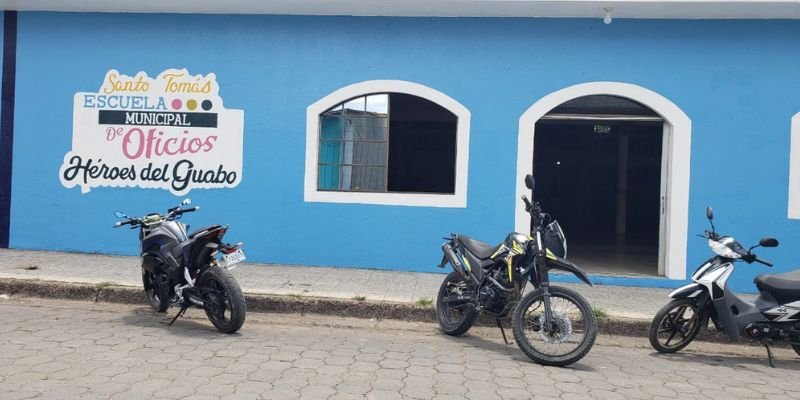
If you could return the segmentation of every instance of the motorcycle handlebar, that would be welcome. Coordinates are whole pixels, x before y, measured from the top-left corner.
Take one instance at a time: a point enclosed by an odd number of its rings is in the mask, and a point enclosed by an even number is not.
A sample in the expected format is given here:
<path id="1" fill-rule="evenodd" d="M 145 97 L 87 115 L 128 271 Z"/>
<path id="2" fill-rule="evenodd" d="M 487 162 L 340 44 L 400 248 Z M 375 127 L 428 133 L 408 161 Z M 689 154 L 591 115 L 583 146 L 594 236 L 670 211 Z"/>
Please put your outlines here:
<path id="1" fill-rule="evenodd" d="M 533 206 L 527 197 L 528 196 L 523 195 L 521 198 L 525 204 L 526 210 L 526 211 L 530 212 Z"/>
<path id="2" fill-rule="evenodd" d="M 754 261 L 764 265 L 768 267 L 773 267 L 773 265 L 771 262 L 764 260 L 758 259 L 760 258 L 755 258 L 755 260 Z"/>
<path id="3" fill-rule="evenodd" d="M 134 225 L 135 223 L 139 223 L 139 220 L 135 219 L 129 219 L 125 221 L 119 221 L 114 224 L 113 227 L 114 228 L 120 227 L 126 225 Z"/>
<path id="4" fill-rule="evenodd" d="M 188 208 L 183 209 L 178 207 L 168 210 L 169 212 L 169 216 L 178 216 L 184 214 L 182 213 L 194 212 L 200 209 L 199 205 L 194 207 Z"/>
<path id="5" fill-rule="evenodd" d="M 541 207 L 540 209 L 539 203 L 532 203 L 524 194 L 521 197 L 525 204 L 525 209 L 531 216 L 533 218 L 534 226 L 531 227 L 533 233 L 533 229 L 540 229 L 540 224 L 545 221 L 545 218 L 547 218 L 547 214 L 541 212 Z"/>

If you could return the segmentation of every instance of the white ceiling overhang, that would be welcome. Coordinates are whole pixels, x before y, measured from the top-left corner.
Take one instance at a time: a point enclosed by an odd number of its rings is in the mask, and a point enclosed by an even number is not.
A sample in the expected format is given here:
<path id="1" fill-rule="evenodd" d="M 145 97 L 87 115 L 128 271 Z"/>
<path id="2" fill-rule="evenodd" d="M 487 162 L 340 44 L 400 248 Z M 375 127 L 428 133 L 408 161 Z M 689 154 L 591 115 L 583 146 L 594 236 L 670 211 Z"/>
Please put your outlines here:
<path id="1" fill-rule="evenodd" d="M 321 15 L 436 17 L 505 17 L 602 18 L 606 13 L 605 9 L 610 9 L 614 18 L 699 19 L 800 19 L 800 0 L 774 0 L 760 1 L 726 0 L 626 0 L 604 1 L 582 0 L 221 0 L 0 0 L 0 7 L 7 10 L 34 11 L 169 13 Z"/>

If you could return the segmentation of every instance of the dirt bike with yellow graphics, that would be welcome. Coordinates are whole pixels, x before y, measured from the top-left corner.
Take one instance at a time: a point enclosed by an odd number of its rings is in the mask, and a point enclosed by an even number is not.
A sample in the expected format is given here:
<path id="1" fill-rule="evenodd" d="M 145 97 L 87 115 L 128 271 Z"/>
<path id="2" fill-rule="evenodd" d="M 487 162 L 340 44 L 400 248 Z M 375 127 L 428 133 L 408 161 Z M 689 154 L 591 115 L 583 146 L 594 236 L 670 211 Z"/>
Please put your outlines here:
<path id="1" fill-rule="evenodd" d="M 594 344 L 597 332 L 596 320 L 587 301 L 575 291 L 562 287 L 550 285 L 549 270 L 556 269 L 570 272 L 588 285 L 592 285 L 586 273 L 579 267 L 565 258 L 567 249 L 566 239 L 560 225 L 542 210 L 538 202 L 531 203 L 526 196 L 522 196 L 526 211 L 532 216 L 531 235 L 511 232 L 502 243 L 495 246 L 458 234 L 452 234 L 442 246 L 444 255 L 439 267 L 443 268 L 448 262 L 453 269 L 441 285 L 437 298 L 437 317 L 442 330 L 447 334 L 456 336 L 467 332 L 481 313 L 493 316 L 508 345 L 501 320 L 513 314 L 512 327 L 516 343 L 526 355 L 539 364 L 557 366 L 572 364 L 586 355 Z M 524 182 L 531 191 L 534 187 L 534 178 L 528 174 Z M 528 281 L 532 284 L 535 290 L 522 297 Z"/>

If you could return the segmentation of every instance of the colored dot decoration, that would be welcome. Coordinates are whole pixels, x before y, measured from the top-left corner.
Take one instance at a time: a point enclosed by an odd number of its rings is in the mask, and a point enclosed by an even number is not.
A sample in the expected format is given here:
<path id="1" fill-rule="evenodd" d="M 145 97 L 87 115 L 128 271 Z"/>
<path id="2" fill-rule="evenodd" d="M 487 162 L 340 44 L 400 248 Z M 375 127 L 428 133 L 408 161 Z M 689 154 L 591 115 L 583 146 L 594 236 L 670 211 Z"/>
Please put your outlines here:
<path id="1" fill-rule="evenodd" d="M 185 105 L 188 110 L 193 110 L 197 109 L 198 105 L 198 101 L 194 99 L 190 99 L 185 102 Z M 181 99 L 172 99 L 171 105 L 174 110 L 180 110 L 184 105 Z M 208 111 L 212 109 L 213 105 L 212 101 L 208 100 L 203 100 L 200 104 L 200 106 L 203 110 Z"/>

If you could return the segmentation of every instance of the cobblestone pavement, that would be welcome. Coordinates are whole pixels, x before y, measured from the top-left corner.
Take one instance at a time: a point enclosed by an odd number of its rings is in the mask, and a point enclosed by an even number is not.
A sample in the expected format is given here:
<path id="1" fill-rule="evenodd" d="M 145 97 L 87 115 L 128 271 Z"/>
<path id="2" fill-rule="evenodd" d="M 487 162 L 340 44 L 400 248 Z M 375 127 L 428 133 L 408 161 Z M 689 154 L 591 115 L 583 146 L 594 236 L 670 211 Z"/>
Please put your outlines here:
<path id="1" fill-rule="evenodd" d="M 239 399 L 317 399 L 391 399 L 398 398 L 437 399 L 553 398 L 570 399 L 662 398 L 701 399 L 762 398 L 800 398 L 797 380 L 800 361 L 789 349 L 777 349 L 777 369 L 768 368 L 761 352 L 730 354 L 731 347 L 695 344 L 702 351 L 661 356 L 637 342 L 604 338 L 582 361 L 568 368 L 543 367 L 528 361 L 515 346 L 507 346 L 495 335 L 484 335 L 485 330 L 459 338 L 446 337 L 427 325 L 363 320 L 332 326 L 338 319 L 264 314 L 252 314 L 239 335 L 217 334 L 198 309 L 169 328 L 157 322 L 165 317 L 136 306 L 32 299 L 0 299 L 0 398 L 63 398 L 138 399 L 146 398 Z"/>
<path id="2" fill-rule="evenodd" d="M 364 296 L 368 301 L 415 302 L 421 298 L 435 298 L 444 274 L 344 268 L 244 263 L 232 271 L 246 293 L 338 298 L 350 299 L 356 296 Z M 141 286 L 140 258 L 134 257 L 73 253 L 0 249 L 0 278 L 36 279 L 66 282 L 76 282 L 94 284 L 110 282 L 125 286 Z M 667 300 L 667 295 L 672 289 L 643 288 L 599 285 L 592 287 L 582 284 L 557 283 L 578 290 L 594 307 L 604 309 L 611 316 L 618 317 L 650 319 Z"/>

